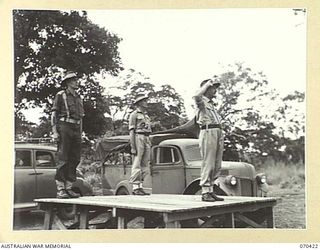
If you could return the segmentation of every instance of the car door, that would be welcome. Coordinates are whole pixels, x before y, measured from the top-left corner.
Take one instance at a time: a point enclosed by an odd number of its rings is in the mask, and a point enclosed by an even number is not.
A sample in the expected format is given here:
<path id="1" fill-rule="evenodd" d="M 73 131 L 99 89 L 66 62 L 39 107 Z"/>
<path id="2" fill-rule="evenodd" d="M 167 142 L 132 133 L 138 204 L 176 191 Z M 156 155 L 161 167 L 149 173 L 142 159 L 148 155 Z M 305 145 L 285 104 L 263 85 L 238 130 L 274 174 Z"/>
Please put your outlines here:
<path id="1" fill-rule="evenodd" d="M 152 193 L 177 194 L 181 194 L 185 187 L 185 170 L 182 158 L 180 152 L 178 148 L 173 146 L 155 146 L 152 150 Z"/>
<path id="2" fill-rule="evenodd" d="M 14 203 L 15 208 L 23 208 L 32 205 L 34 197 L 36 199 L 36 173 L 34 167 L 32 163 L 32 150 L 26 149 L 16 149 L 15 152 L 14 180 Z"/>
<path id="3" fill-rule="evenodd" d="M 35 160 L 36 182 L 36 194 L 37 198 L 42 198 L 55 197 L 56 195 L 56 186 L 55 181 L 56 167 L 54 157 L 54 153 L 53 151 L 45 150 L 35 150 L 34 152 L 35 156 Z"/>

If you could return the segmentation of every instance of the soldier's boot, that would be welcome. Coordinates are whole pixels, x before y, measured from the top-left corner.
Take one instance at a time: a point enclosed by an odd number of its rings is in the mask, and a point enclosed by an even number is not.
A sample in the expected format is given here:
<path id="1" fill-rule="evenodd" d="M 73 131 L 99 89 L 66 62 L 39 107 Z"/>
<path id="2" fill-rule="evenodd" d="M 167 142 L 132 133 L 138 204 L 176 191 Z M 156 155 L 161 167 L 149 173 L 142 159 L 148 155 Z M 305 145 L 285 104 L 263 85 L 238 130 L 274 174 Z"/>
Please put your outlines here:
<path id="1" fill-rule="evenodd" d="M 207 193 L 203 193 L 201 199 L 203 200 L 201 201 L 210 202 L 215 202 L 216 200 L 212 197 L 210 193 L 209 192 Z"/>
<path id="2" fill-rule="evenodd" d="M 68 181 L 66 181 L 65 185 L 66 187 L 66 191 L 70 198 L 79 198 L 80 196 L 81 195 L 77 193 L 72 190 L 72 182 Z"/>
<path id="3" fill-rule="evenodd" d="M 58 181 L 56 179 L 57 193 L 56 197 L 60 199 L 65 199 L 69 198 L 69 196 L 65 189 L 65 185 L 64 182 Z"/>
<path id="4" fill-rule="evenodd" d="M 213 189 L 213 187 L 211 186 L 202 186 L 202 195 L 201 200 L 207 202 L 214 202 L 215 200 L 211 195 L 211 193 Z"/>
<path id="5" fill-rule="evenodd" d="M 210 193 L 210 194 L 214 200 L 215 199 L 217 201 L 224 201 L 224 199 L 220 197 L 219 197 L 213 192 Z"/>
<path id="6" fill-rule="evenodd" d="M 136 184 L 135 182 L 133 185 L 133 193 L 131 194 L 136 195 L 150 195 L 150 194 L 145 192 L 142 187 L 142 183 Z"/>
<path id="7" fill-rule="evenodd" d="M 133 190 L 133 195 L 150 195 L 150 194 L 145 192 L 143 189 L 144 188 L 140 188 Z"/>

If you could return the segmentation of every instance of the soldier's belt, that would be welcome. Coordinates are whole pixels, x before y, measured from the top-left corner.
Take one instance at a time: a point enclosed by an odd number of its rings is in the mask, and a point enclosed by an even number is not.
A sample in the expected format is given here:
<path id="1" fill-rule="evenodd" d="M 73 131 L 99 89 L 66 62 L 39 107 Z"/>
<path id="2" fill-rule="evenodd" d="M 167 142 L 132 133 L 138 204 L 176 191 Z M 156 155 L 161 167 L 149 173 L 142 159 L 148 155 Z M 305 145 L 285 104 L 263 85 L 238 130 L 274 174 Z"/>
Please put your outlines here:
<path id="1" fill-rule="evenodd" d="M 82 121 L 71 118 L 62 117 L 61 119 L 60 117 L 60 121 L 66 122 L 74 124 L 80 124 L 80 122 Z"/>
<path id="2" fill-rule="evenodd" d="M 200 126 L 201 131 L 202 130 L 216 128 L 220 128 L 221 129 L 222 128 L 220 124 L 208 124 L 206 125 Z"/>

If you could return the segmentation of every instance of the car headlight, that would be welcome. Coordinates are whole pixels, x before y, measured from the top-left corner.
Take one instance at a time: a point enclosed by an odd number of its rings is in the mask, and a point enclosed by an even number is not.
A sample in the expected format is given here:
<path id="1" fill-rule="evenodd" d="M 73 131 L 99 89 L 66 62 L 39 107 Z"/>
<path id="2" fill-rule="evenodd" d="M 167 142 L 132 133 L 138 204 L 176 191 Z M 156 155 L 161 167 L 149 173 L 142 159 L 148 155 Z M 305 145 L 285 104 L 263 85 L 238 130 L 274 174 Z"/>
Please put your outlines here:
<path id="1" fill-rule="evenodd" d="M 226 184 L 233 186 L 235 186 L 237 184 L 237 180 L 235 176 L 231 175 L 228 175 L 225 180 Z"/>
<path id="2" fill-rule="evenodd" d="M 264 173 L 260 173 L 262 174 L 258 174 L 256 177 L 256 181 L 257 179 L 258 184 L 265 184 L 267 181 L 266 175 Z"/>

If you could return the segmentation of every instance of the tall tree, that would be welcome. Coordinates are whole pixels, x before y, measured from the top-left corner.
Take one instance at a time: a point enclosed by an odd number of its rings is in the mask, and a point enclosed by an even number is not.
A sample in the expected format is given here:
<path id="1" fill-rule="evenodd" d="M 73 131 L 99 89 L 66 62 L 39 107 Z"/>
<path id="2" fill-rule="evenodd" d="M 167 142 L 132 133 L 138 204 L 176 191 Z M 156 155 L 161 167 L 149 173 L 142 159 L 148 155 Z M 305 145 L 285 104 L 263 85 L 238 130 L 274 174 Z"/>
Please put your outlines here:
<path id="1" fill-rule="evenodd" d="M 90 116 L 91 122 L 103 119 L 100 111 L 106 112 L 101 106 L 105 106 L 106 102 L 102 95 L 103 89 L 99 84 L 96 77 L 96 73 L 108 73 L 115 76 L 122 68 L 118 50 L 118 44 L 122 39 L 95 24 L 89 20 L 85 11 L 80 12 L 76 11 L 65 12 L 61 11 L 23 10 L 13 10 L 14 32 L 15 83 L 15 110 L 18 112 L 25 108 L 38 106 L 43 107 L 45 111 L 49 111 L 52 104 L 53 97 L 59 89 L 59 84 L 64 72 L 67 70 L 75 71 L 82 78 L 81 93 L 85 96 L 90 96 L 85 103 L 86 111 L 90 110 Z M 84 130 L 89 129 L 89 123 L 85 123 Z"/>
<path id="2" fill-rule="evenodd" d="M 230 159 L 230 156 L 237 158 L 237 156 L 234 152 L 248 153 L 252 156 L 270 156 L 276 158 L 282 154 L 283 148 L 290 141 L 283 132 L 290 131 L 293 139 L 298 138 L 304 133 L 304 127 L 296 125 L 300 118 L 300 124 L 304 124 L 304 115 L 297 116 L 297 111 L 292 107 L 304 101 L 304 94 L 297 92 L 282 99 L 273 89 L 270 89 L 267 78 L 262 72 L 254 72 L 249 67 L 245 67 L 243 63 L 237 63 L 234 65 L 230 65 L 226 68 L 225 72 L 219 75 L 223 87 L 218 89 L 217 102 L 217 107 L 225 125 L 226 137 L 226 141 L 225 145 L 228 152 L 225 156 Z"/>

